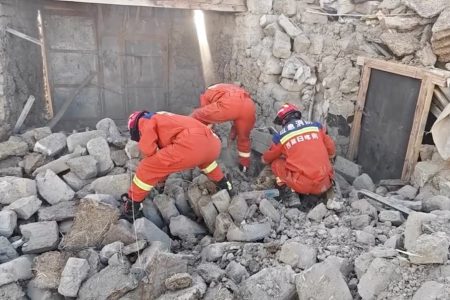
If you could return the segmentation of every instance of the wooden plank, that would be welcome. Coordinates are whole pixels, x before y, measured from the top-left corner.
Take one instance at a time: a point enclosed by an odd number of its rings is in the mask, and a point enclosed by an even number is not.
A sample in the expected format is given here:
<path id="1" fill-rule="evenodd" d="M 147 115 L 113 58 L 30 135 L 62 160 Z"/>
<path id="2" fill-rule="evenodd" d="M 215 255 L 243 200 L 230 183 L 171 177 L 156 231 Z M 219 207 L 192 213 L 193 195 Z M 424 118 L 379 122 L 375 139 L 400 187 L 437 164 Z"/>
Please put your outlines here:
<path id="1" fill-rule="evenodd" d="M 357 192 L 359 197 L 362 195 L 374 200 L 387 206 L 395 209 L 399 211 L 408 215 L 414 211 L 400 204 L 395 202 L 395 199 L 387 198 L 388 197 L 383 197 L 375 193 L 371 192 L 367 190 L 360 190 Z"/>
<path id="2" fill-rule="evenodd" d="M 434 93 L 433 91 L 434 97 L 434 98 L 440 108 L 443 109 L 450 103 L 448 99 L 446 97 L 441 91 L 440 89 L 435 88 Z"/>
<path id="3" fill-rule="evenodd" d="M 13 132 L 14 134 L 18 133 L 25 120 L 28 115 L 28 114 L 31 109 L 33 104 L 34 104 L 35 98 L 33 95 L 30 95 L 14 127 Z"/>
<path id="4" fill-rule="evenodd" d="M 39 39 L 41 46 L 41 51 L 43 79 L 43 88 L 45 103 L 46 115 L 46 119 L 52 119 L 54 114 L 53 109 L 53 104 L 50 84 L 49 79 L 49 71 L 47 55 L 47 49 L 45 39 L 45 35 L 43 26 L 43 22 L 42 15 L 40 10 L 38 10 L 37 17 L 37 24 L 39 35 Z"/>
<path id="5" fill-rule="evenodd" d="M 7 27 L 6 30 L 6 32 L 10 32 L 9 33 L 26 40 L 31 42 L 40 46 L 42 45 L 40 41 L 39 40 L 27 35 L 9 27 Z"/>
<path id="6" fill-rule="evenodd" d="M 422 81 L 421 88 L 419 94 L 414 117 L 414 122 L 412 127 L 409 141 L 408 145 L 408 149 L 405 158 L 405 162 L 402 174 L 402 180 L 408 181 L 412 174 L 415 166 L 419 157 L 419 152 L 422 141 L 427 119 L 429 113 L 434 89 L 435 85 L 431 77 L 426 77 Z"/>
<path id="7" fill-rule="evenodd" d="M 371 58 L 363 57 L 357 59 L 357 63 L 368 67 L 377 69 L 401 75 L 418 79 L 423 79 L 428 76 L 434 84 L 445 87 L 447 86 L 447 80 L 449 77 L 444 74 L 440 75 L 426 69 L 393 62 L 377 59 Z"/>
<path id="8" fill-rule="evenodd" d="M 215 1 L 211 3 L 211 1 L 193 0 L 125 0 L 57 0 L 55 1 L 70 2 L 95 3 L 96 4 L 122 5 L 131 6 L 156 7 L 166 8 L 189 9 L 196 9 L 217 11 L 232 12 L 243 12 L 247 11 L 246 5 L 244 0 L 237 0 Z"/>
<path id="9" fill-rule="evenodd" d="M 362 74 L 360 83 L 360 87 L 357 98 L 357 102 L 355 106 L 355 110 L 354 119 L 352 125 L 350 137 L 350 142 L 348 151 L 347 156 L 348 159 L 353 161 L 356 158 L 358 145 L 359 143 L 362 117 L 366 99 L 366 96 L 370 79 L 370 75 L 371 71 L 368 66 L 364 66 Z"/>
<path id="10" fill-rule="evenodd" d="M 70 105 L 82 89 L 96 76 L 96 72 L 92 72 L 94 73 L 90 73 L 78 87 L 63 104 L 61 108 L 57 113 L 53 119 L 49 122 L 48 127 L 52 128 L 58 123 L 65 113 Z"/>
<path id="11" fill-rule="evenodd" d="M 430 109 L 430 111 L 437 119 L 442 112 L 442 110 L 438 107 L 437 107 L 435 103 L 432 103 Z"/>

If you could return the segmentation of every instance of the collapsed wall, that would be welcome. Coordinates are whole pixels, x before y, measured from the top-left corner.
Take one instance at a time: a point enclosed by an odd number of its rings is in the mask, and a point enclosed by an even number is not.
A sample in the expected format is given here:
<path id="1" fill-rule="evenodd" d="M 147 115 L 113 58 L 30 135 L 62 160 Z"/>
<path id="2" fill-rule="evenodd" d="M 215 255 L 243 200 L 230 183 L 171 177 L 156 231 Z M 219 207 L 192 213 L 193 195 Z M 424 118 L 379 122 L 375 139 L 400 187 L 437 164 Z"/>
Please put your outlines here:
<path id="1" fill-rule="evenodd" d="M 233 54 L 228 75 L 230 81 L 238 81 L 251 92 L 258 105 L 259 125 L 270 125 L 275 113 L 282 103 L 291 102 L 300 106 L 304 111 L 304 116 L 326 123 L 329 132 L 335 139 L 339 153 L 346 153 L 360 78 L 360 67 L 356 65 L 357 56 L 363 56 L 398 61 L 405 64 L 428 67 L 441 66 L 450 61 L 448 54 L 449 49 L 445 42 L 448 38 L 449 16 L 448 0 L 436 1 L 436 5 L 429 7 L 416 0 L 397 1 L 391 0 L 378 1 L 292 0 L 248 0 L 248 13 L 239 14 L 236 19 L 237 32 L 233 42 Z M 355 17 L 331 15 L 350 14 Z M 317 9 L 319 5 L 323 9 L 319 15 Z M 330 12 L 330 16 L 324 15 L 323 11 Z"/>

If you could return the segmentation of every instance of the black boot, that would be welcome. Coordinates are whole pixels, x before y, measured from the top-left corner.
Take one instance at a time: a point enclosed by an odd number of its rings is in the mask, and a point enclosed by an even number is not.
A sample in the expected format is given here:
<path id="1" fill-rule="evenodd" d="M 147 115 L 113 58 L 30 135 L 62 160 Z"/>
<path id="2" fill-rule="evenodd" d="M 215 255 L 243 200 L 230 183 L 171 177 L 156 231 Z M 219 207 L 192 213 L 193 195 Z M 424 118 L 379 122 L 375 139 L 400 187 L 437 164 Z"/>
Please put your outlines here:
<path id="1" fill-rule="evenodd" d="M 225 177 L 223 177 L 220 181 L 216 182 L 216 185 L 219 190 L 227 190 L 231 198 L 235 194 L 233 188 L 233 187 L 230 181 Z"/>
<path id="2" fill-rule="evenodd" d="M 292 189 L 285 185 L 286 186 L 279 187 L 280 195 L 280 199 L 282 200 L 286 207 L 291 208 L 299 208 L 301 205 L 301 203 L 299 195 L 294 191 Z"/>

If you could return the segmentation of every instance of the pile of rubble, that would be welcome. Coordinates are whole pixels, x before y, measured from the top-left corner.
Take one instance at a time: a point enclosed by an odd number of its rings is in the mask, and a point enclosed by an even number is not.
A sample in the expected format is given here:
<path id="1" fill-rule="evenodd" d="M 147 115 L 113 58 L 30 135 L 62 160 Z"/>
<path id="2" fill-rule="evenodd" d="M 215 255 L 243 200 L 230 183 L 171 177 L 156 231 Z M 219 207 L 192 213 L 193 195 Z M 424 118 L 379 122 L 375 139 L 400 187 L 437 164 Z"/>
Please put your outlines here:
<path id="1" fill-rule="evenodd" d="M 69 134 L 53 133 L 47 128 L 34 129 L 0 144 L 0 266 L 0 299 L 61 299 L 66 296 L 82 299 L 264 299 L 359 299 L 447 299 L 450 292 L 450 266 L 448 262 L 450 234 L 450 202 L 448 168 L 433 149 L 426 147 L 421 151 L 422 161 L 417 165 L 412 186 L 401 186 L 395 181 L 382 181 L 377 187 L 367 174 L 362 174 L 359 166 L 341 157 L 336 160 L 337 181 L 343 194 L 318 203 L 310 212 L 288 207 L 274 199 L 279 193 L 266 178 L 246 178 L 233 174 L 239 193 L 231 199 L 226 191 L 217 192 L 214 185 L 197 170 L 170 175 L 162 193 L 155 192 L 143 204 L 143 216 L 132 223 L 119 218 L 120 195 L 127 192 L 132 172 L 138 163 L 139 153 L 137 146 L 120 133 L 112 120 L 104 119 L 97 124 L 97 130 Z M 374 191 L 381 197 L 408 209 L 407 214 L 381 206 L 380 202 L 362 197 L 358 190 Z"/>

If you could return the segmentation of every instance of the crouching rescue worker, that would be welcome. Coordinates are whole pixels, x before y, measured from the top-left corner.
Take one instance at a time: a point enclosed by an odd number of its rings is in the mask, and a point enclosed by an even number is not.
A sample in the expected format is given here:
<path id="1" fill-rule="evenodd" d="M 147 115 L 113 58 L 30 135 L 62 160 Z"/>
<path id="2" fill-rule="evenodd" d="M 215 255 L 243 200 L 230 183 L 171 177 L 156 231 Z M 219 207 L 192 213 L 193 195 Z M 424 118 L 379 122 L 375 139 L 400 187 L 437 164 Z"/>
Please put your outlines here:
<path id="1" fill-rule="evenodd" d="M 215 160 L 220 156 L 221 144 L 219 138 L 206 126 L 192 118 L 165 112 L 154 112 L 140 111 L 129 115 L 128 126 L 132 140 L 139 142 L 138 146 L 144 158 L 139 164 L 127 195 L 125 201 L 122 214 L 127 217 L 133 216 L 133 211 L 138 212 L 141 203 L 158 182 L 164 182 L 170 174 L 198 167 L 207 175 L 210 180 L 214 181 L 219 189 L 225 189 L 231 192 L 232 188 L 231 183 L 226 178 Z"/>
<path id="2" fill-rule="evenodd" d="M 280 189 L 280 195 L 288 207 L 296 207 L 300 206 L 300 200 L 297 194 L 314 195 L 320 195 L 327 191 L 332 185 L 332 180 L 334 174 L 330 159 L 335 156 L 335 145 L 333 141 L 325 132 L 320 123 L 301 120 L 302 114 L 295 105 L 289 104 L 285 104 L 278 112 L 276 117 L 274 123 L 282 126 L 281 132 L 273 134 L 273 143 L 270 148 L 263 155 L 263 163 L 270 164 Z"/>
<path id="3" fill-rule="evenodd" d="M 233 125 L 230 131 L 229 140 L 232 141 L 237 138 L 237 146 L 239 158 L 239 169 L 246 173 L 250 164 L 251 144 L 250 137 L 250 133 L 254 126 L 255 122 L 255 105 L 248 92 L 238 86 L 231 84 L 217 84 L 208 88 L 200 97 L 200 108 L 197 109 L 190 115 L 194 118 L 207 125 L 212 124 L 232 121 Z"/>

